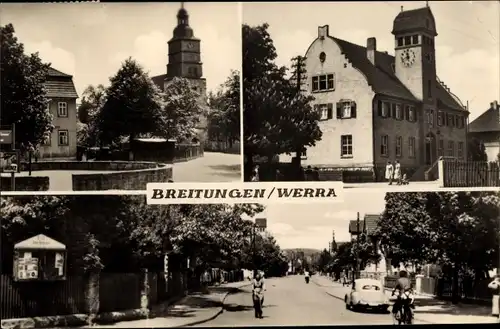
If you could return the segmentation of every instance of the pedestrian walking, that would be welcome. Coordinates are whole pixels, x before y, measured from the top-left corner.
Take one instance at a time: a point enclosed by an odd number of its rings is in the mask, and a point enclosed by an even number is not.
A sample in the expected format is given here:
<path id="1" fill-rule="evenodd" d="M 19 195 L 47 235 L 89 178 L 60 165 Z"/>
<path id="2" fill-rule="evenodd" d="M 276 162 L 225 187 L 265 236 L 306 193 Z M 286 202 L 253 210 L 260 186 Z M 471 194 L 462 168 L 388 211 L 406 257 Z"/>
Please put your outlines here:
<path id="1" fill-rule="evenodd" d="M 313 170 L 312 175 L 313 181 L 320 181 L 319 170 L 316 166 Z"/>
<path id="2" fill-rule="evenodd" d="M 488 286 L 488 288 L 492 290 L 493 297 L 492 298 L 492 315 L 499 318 L 500 321 L 500 274 L 497 274 L 494 279 Z"/>
<path id="3" fill-rule="evenodd" d="M 202 275 L 202 283 L 203 293 L 208 293 L 208 287 L 211 281 L 211 276 L 207 268 Z"/>
<path id="4" fill-rule="evenodd" d="M 309 165 L 306 170 L 304 174 L 305 176 L 305 180 L 307 181 L 311 181 L 313 180 L 312 175 L 312 167 Z"/>
<path id="5" fill-rule="evenodd" d="M 392 161 L 388 161 L 386 166 L 385 175 L 385 179 L 388 180 L 390 186 L 391 184 L 392 186 L 392 182 L 394 173 L 394 168 L 391 162 Z"/>
<path id="6" fill-rule="evenodd" d="M 394 180 L 395 180 L 397 185 L 401 185 L 401 165 L 398 160 L 395 161 L 394 174 Z"/>

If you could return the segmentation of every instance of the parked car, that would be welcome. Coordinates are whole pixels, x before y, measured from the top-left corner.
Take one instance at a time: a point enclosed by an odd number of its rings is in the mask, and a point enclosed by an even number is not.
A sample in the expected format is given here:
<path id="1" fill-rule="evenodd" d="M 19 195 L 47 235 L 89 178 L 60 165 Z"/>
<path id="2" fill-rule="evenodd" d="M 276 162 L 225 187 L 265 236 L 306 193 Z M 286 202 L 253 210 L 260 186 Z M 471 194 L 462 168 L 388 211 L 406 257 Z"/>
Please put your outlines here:
<path id="1" fill-rule="evenodd" d="M 345 295 L 345 299 L 346 309 L 361 309 L 359 310 L 375 309 L 380 311 L 387 312 L 389 305 L 389 297 L 385 294 L 384 289 L 380 281 L 374 279 L 364 278 L 354 280 L 351 291 Z"/>

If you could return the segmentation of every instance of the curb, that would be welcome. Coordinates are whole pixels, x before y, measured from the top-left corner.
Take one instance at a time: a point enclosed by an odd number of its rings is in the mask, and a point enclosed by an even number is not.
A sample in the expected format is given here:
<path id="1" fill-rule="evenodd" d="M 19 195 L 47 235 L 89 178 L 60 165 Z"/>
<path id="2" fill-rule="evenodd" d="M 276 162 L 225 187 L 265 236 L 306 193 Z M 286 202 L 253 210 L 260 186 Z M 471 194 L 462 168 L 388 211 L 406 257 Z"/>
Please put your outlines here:
<path id="1" fill-rule="evenodd" d="M 185 324 L 179 326 L 177 326 L 182 328 L 184 327 L 188 327 L 196 325 L 205 323 L 213 320 L 223 313 L 224 311 L 224 303 L 227 297 L 231 294 L 244 287 L 251 285 L 253 283 L 246 283 L 246 284 L 236 287 L 231 288 L 231 290 L 225 294 L 221 300 L 222 305 L 218 311 L 216 313 L 211 316 L 207 318 L 195 321 Z"/>

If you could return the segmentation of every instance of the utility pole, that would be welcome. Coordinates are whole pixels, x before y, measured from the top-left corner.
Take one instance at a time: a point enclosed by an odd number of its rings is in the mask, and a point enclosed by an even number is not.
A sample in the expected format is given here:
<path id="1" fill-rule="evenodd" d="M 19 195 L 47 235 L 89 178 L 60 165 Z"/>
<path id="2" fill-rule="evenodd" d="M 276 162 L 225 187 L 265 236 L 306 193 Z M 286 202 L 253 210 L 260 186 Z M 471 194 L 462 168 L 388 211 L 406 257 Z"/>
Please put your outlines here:
<path id="1" fill-rule="evenodd" d="M 296 90 L 298 96 L 302 91 L 302 75 L 306 73 L 305 67 L 305 63 L 306 57 L 302 56 L 297 56 L 293 58 L 292 59 L 292 65 L 291 65 L 294 70 L 293 76 L 294 74 L 296 81 Z M 297 146 L 296 153 L 297 168 L 301 170 L 301 157 L 303 145 L 299 145 L 301 146 Z"/>
<path id="2" fill-rule="evenodd" d="M 357 212 L 357 223 L 356 221 L 357 227 L 356 246 L 357 247 L 356 258 L 356 278 L 358 278 L 359 277 L 360 267 L 359 250 L 360 244 L 359 237 L 360 239 L 360 214 L 361 213 Z"/>

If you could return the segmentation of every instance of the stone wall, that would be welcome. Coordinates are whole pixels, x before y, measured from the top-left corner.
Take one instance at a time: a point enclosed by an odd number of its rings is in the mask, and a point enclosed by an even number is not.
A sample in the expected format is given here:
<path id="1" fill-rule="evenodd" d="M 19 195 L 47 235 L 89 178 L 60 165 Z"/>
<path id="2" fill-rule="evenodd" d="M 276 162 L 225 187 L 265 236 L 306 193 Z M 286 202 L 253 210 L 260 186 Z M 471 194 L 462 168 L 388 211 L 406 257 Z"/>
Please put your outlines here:
<path id="1" fill-rule="evenodd" d="M 15 178 L 15 191 L 45 191 L 49 190 L 49 177 L 34 177 L 24 176 L 22 177 L 20 176 Z M 12 191 L 11 181 L 11 177 L 1 177 L 0 184 L 0 191 Z"/>
<path id="2" fill-rule="evenodd" d="M 146 184 L 152 182 L 167 182 L 173 178 L 173 168 L 170 166 L 164 165 L 161 167 L 136 170 L 114 172 L 93 174 L 76 174 L 72 175 L 73 187 L 73 191 L 85 191 L 108 190 L 146 190 Z"/>

